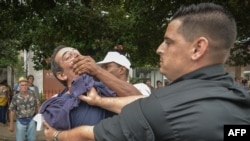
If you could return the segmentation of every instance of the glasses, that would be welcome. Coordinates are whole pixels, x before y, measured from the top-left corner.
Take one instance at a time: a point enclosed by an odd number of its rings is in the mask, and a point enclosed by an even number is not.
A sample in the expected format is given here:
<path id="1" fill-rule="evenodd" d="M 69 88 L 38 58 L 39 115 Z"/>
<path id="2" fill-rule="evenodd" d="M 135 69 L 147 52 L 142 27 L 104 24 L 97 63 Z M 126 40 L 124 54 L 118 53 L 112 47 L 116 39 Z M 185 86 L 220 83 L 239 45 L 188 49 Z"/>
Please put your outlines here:
<path id="1" fill-rule="evenodd" d="M 80 54 L 78 50 L 74 49 L 72 49 L 72 50 L 64 52 L 63 57 L 62 55 L 62 59 L 64 62 L 68 62 L 75 58 Z"/>

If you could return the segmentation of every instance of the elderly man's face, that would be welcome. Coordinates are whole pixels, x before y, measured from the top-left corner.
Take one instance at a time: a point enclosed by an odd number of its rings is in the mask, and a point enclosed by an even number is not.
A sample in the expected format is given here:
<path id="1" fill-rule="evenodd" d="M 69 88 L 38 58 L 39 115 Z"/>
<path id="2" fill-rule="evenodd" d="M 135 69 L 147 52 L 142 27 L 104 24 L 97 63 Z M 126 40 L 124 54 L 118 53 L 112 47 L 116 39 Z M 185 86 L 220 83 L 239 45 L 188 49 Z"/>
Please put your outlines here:
<path id="1" fill-rule="evenodd" d="M 24 92 L 24 93 L 28 91 L 29 84 L 27 83 L 29 82 L 24 82 L 26 81 L 22 82 L 19 82 L 20 92 Z"/>
<path id="2" fill-rule="evenodd" d="M 73 48 L 69 47 L 65 47 L 60 50 L 59 51 L 56 55 L 55 60 L 63 69 L 63 71 L 58 78 L 61 79 L 69 81 L 67 82 L 73 82 L 71 81 L 77 77 L 77 76 L 73 71 L 72 66 L 73 68 L 73 62 L 72 64 L 73 59 L 79 55 L 80 53 L 79 51 Z"/>

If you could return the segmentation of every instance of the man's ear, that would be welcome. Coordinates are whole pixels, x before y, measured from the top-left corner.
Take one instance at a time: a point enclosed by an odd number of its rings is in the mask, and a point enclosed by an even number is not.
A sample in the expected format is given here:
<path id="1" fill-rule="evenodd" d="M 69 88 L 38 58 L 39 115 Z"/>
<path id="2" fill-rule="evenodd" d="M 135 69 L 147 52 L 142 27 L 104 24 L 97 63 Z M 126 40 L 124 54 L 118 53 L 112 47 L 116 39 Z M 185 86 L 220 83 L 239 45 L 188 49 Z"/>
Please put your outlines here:
<path id="1" fill-rule="evenodd" d="M 124 74 L 126 72 L 126 68 L 123 66 L 121 66 L 120 69 L 119 73 L 120 72 L 122 74 Z"/>
<path id="2" fill-rule="evenodd" d="M 203 56 L 207 50 L 208 46 L 208 40 L 204 37 L 200 37 L 196 40 L 195 41 L 193 46 L 192 57 L 190 57 L 194 60 L 197 60 Z"/>
<path id="3" fill-rule="evenodd" d="M 67 76 L 62 72 L 57 72 L 56 74 L 58 79 L 61 80 L 67 80 Z"/>

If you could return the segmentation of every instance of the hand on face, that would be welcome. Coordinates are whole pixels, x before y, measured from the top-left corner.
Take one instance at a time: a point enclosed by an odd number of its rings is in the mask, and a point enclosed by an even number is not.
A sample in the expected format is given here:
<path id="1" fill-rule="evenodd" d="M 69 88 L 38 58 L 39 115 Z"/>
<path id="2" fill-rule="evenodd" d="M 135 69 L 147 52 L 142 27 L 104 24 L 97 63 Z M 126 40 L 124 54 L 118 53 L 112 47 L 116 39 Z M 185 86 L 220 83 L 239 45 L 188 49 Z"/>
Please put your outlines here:
<path id="1" fill-rule="evenodd" d="M 97 72 L 97 69 L 100 68 L 96 63 L 94 59 L 89 56 L 86 56 L 80 55 L 74 59 L 73 62 L 73 71 L 78 75 L 80 75 L 84 73 L 87 73 L 93 76 L 95 76 Z"/>

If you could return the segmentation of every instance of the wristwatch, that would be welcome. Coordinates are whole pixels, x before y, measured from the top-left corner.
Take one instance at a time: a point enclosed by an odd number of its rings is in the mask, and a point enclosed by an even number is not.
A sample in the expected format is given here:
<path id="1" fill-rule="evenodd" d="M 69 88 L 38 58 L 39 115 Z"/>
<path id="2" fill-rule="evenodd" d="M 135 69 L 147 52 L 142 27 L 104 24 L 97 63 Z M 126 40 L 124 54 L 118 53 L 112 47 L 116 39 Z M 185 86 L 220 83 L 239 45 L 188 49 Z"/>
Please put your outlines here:
<path id="1" fill-rule="evenodd" d="M 58 139 L 58 135 L 63 131 L 55 131 L 53 135 L 53 141 L 60 141 Z"/>

